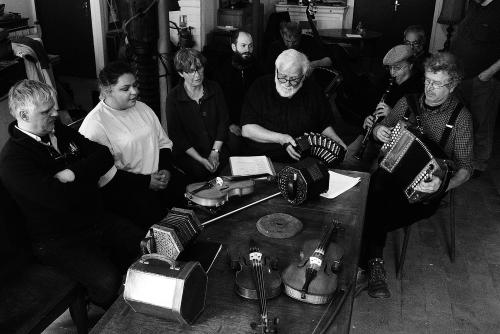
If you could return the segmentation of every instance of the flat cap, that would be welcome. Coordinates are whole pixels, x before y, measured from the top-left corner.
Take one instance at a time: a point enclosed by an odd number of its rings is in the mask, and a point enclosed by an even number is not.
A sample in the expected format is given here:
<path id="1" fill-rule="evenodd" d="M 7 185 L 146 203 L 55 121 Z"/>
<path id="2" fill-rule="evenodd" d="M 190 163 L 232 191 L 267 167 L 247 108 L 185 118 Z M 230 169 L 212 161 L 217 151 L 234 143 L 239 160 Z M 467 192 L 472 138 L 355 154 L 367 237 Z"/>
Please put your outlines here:
<path id="1" fill-rule="evenodd" d="M 413 55 L 411 47 L 407 45 L 396 45 L 396 46 L 389 50 L 383 59 L 383 65 L 389 66 L 394 65 L 399 62 L 403 61 L 409 58 Z"/>

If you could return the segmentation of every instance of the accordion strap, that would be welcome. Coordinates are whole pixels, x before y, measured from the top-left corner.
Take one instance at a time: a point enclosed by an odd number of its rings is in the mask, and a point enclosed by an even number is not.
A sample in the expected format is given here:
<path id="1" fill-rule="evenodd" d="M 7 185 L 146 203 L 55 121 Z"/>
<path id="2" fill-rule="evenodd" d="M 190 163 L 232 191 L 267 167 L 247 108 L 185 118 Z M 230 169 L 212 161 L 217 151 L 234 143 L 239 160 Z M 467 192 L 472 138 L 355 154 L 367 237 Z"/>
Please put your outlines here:
<path id="1" fill-rule="evenodd" d="M 407 94 L 405 96 L 408 104 L 408 108 L 405 112 L 403 117 L 405 121 L 409 121 L 409 119 L 412 112 L 416 117 L 419 115 L 419 109 L 418 105 L 419 105 L 418 99 L 418 95 L 416 94 Z"/>
<path id="2" fill-rule="evenodd" d="M 439 142 L 440 147 L 444 148 L 448 140 L 459 114 L 463 107 L 463 103 L 458 102 L 448 120 L 446 124 L 441 138 Z M 412 112 L 415 115 L 417 123 L 417 127 L 421 128 L 420 120 L 419 116 L 420 112 L 418 96 L 417 94 L 408 94 L 405 96 L 408 104 L 408 108 L 405 113 L 403 117 L 405 121 L 409 121 L 409 118 Z"/>
<path id="3" fill-rule="evenodd" d="M 439 143 L 440 147 L 444 148 L 454 126 L 459 114 L 463 107 L 463 104 L 460 102 L 458 102 L 449 119 L 446 125 Z"/>

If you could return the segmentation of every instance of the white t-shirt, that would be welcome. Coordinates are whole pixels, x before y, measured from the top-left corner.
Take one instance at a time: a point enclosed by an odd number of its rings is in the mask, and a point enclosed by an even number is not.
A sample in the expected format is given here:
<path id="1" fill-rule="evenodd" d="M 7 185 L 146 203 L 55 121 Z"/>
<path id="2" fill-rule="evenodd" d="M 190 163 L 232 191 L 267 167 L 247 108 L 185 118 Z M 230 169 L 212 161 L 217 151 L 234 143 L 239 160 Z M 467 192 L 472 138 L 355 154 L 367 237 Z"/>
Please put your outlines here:
<path id="1" fill-rule="evenodd" d="M 138 174 L 148 175 L 158 171 L 159 161 L 159 150 L 163 148 L 172 148 L 173 144 L 166 134 L 153 110 L 138 100 L 134 107 L 124 110 L 112 109 L 101 100 L 98 105 L 86 116 L 79 130 L 82 135 L 109 148 L 114 158 L 115 166 L 119 169 Z M 109 171 L 98 183 L 102 186 L 109 182 L 116 172 Z"/>

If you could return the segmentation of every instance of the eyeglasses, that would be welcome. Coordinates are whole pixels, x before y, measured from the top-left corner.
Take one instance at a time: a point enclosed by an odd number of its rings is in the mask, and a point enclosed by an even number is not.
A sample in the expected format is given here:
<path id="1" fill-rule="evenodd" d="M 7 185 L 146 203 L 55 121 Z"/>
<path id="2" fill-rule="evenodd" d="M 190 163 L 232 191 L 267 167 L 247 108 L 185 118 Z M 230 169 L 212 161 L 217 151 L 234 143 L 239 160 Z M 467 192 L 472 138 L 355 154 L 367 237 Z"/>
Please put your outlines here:
<path id="1" fill-rule="evenodd" d="M 404 64 L 400 65 L 389 65 L 385 67 L 390 71 L 398 72 L 402 70 L 408 66 L 407 64 Z"/>
<path id="2" fill-rule="evenodd" d="M 196 73 L 200 74 L 204 71 L 204 67 L 199 67 L 201 68 L 190 69 L 189 71 L 185 71 L 186 74 L 194 75 Z"/>
<path id="3" fill-rule="evenodd" d="M 438 88 L 442 88 L 451 84 L 451 82 L 441 83 L 443 82 L 436 81 L 430 80 L 432 79 L 425 78 L 424 83 L 426 86 L 430 86 L 435 89 Z"/>
<path id="4" fill-rule="evenodd" d="M 418 40 L 414 41 L 409 41 L 405 39 L 404 42 L 404 44 L 409 46 L 412 47 L 420 46 L 422 43 L 422 42 Z"/>
<path id="5" fill-rule="evenodd" d="M 297 77 L 289 78 L 288 79 L 286 75 L 281 74 L 276 70 L 277 79 L 280 84 L 285 84 L 288 82 L 289 85 L 293 87 L 295 87 L 300 84 L 300 83 L 304 77 L 304 75 L 299 76 Z"/>

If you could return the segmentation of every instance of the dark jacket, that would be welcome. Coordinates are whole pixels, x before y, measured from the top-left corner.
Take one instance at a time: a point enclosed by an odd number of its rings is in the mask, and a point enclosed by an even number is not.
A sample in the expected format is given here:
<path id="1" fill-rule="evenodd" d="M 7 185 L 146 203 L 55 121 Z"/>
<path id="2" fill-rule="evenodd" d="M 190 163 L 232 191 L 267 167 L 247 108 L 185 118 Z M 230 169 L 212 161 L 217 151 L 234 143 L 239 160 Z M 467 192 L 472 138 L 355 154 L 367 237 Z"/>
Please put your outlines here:
<path id="1" fill-rule="evenodd" d="M 245 95 L 251 85 L 262 73 L 262 72 L 256 62 L 248 66 L 244 67 L 233 64 L 233 60 L 227 59 L 214 75 L 214 80 L 219 83 L 223 91 L 228 111 L 231 125 L 232 124 L 240 125 L 240 119 L 242 107 Z"/>
<path id="2" fill-rule="evenodd" d="M 107 147 L 90 141 L 76 131 L 56 122 L 55 133 L 61 154 L 30 137 L 16 128 L 14 122 L 9 125 L 10 138 L 5 145 L 0 155 L 0 177 L 3 183 L 20 207 L 26 219 L 27 229 L 33 240 L 44 240 L 48 238 L 60 237 L 72 233 L 77 233 L 93 224 L 95 215 L 102 211 L 103 205 L 98 191 L 97 184 L 99 177 L 107 172 L 114 164 L 113 158 Z M 74 182 L 62 183 L 54 177 L 55 173 L 68 168 L 74 172 L 75 178 Z"/>
<path id="3" fill-rule="evenodd" d="M 175 155 L 180 155 L 184 154 L 186 150 L 192 147 L 196 149 L 200 155 L 205 156 L 209 155 L 215 141 L 226 141 L 228 132 L 229 120 L 226 105 L 222 91 L 219 85 L 215 81 L 206 80 L 203 82 L 204 94 L 199 104 L 188 96 L 184 87 L 184 81 L 183 80 L 169 93 L 166 104 L 168 124 L 168 133 L 174 144 L 173 151 Z"/>

